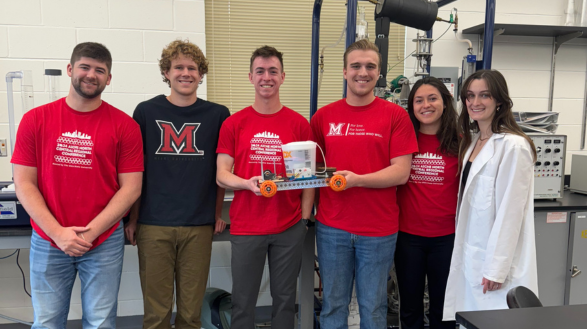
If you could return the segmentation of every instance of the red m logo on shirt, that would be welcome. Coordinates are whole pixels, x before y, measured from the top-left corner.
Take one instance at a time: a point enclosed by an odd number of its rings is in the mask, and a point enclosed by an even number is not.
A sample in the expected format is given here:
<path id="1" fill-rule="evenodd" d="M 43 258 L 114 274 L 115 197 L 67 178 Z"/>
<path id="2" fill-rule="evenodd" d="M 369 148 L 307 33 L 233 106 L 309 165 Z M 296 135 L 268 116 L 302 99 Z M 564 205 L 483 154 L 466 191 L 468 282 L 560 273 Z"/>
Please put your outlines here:
<path id="1" fill-rule="evenodd" d="M 161 144 L 156 154 L 190 155 L 204 155 L 204 152 L 197 149 L 195 134 L 201 123 L 185 123 L 178 132 L 173 123 L 164 121 L 156 120 L 158 125 L 161 130 Z"/>

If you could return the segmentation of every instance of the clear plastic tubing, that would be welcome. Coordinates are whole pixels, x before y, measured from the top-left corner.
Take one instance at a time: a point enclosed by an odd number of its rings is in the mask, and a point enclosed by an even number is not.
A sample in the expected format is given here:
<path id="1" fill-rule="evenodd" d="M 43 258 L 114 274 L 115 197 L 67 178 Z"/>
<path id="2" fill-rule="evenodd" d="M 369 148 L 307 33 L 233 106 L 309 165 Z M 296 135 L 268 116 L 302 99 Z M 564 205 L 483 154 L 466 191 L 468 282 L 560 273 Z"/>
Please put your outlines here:
<path id="1" fill-rule="evenodd" d="M 24 77 L 24 73 L 21 70 L 16 72 L 8 72 L 6 76 L 7 91 L 8 109 L 9 124 L 10 142 L 10 154 L 11 156 L 14 149 L 15 135 L 15 124 L 14 111 L 13 88 L 13 79 L 21 79 Z"/>
<path id="2" fill-rule="evenodd" d="M 59 69 L 45 69 L 45 72 L 46 80 L 48 88 L 49 96 L 51 101 L 55 101 L 59 99 L 58 89 L 59 87 L 59 78 L 62 74 L 62 71 Z"/>

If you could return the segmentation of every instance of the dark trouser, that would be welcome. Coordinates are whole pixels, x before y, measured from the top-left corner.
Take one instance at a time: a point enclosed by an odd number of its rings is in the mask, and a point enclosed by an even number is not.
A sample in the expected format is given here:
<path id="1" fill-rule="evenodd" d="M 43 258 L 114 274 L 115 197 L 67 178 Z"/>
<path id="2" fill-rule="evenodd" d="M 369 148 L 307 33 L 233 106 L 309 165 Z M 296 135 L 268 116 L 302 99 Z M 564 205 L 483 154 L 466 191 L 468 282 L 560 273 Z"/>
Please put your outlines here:
<path id="1" fill-rule="evenodd" d="M 231 260 L 233 287 L 232 285 L 232 308 L 231 329 L 254 329 L 255 310 L 266 258 L 268 259 L 271 296 L 273 300 L 272 309 L 272 317 L 271 328 L 293 329 L 294 325 L 297 279 L 301 265 L 303 241 L 307 230 L 304 222 L 300 221 L 282 233 L 269 235 L 231 235 L 231 241 L 232 253 Z"/>
<path id="2" fill-rule="evenodd" d="M 400 320 L 402 329 L 424 329 L 424 308 L 423 299 L 425 287 L 425 281 L 427 276 L 430 304 L 429 313 L 430 329 L 446 328 L 455 329 L 455 321 L 444 322 L 442 321 L 445 292 L 450 266 L 452 252 L 454 244 L 454 234 L 437 237 L 425 237 L 399 232 L 396 249 L 395 262 L 400 298 Z"/>

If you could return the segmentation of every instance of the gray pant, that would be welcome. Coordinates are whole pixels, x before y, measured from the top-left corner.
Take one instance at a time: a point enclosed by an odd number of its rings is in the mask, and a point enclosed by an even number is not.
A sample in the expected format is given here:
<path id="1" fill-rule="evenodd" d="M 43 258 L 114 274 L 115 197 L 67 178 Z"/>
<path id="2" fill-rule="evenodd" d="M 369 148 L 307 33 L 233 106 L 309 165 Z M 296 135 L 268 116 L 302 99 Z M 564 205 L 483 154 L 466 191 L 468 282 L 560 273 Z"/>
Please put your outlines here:
<path id="1" fill-rule="evenodd" d="M 268 259 L 270 277 L 270 288 L 273 301 L 271 328 L 288 329 L 294 329 L 295 306 L 297 279 L 301 264 L 303 243 L 306 232 L 305 224 L 301 220 L 293 226 L 282 233 L 269 235 L 231 235 L 232 254 L 231 261 L 233 286 L 232 291 L 232 308 L 231 329 L 254 329 L 255 310 L 264 268 L 266 255 Z"/>

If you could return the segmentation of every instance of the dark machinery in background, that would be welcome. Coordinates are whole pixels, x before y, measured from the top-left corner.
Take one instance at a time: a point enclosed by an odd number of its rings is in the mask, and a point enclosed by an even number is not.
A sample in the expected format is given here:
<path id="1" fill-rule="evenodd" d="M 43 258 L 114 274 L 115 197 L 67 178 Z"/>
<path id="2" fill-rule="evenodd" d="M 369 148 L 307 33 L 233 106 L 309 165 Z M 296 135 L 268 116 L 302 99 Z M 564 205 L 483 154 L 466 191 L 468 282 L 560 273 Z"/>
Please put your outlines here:
<path id="1" fill-rule="evenodd" d="M 395 23 L 414 28 L 429 31 L 430 38 L 432 34 L 430 30 L 437 20 L 438 8 L 450 3 L 456 0 L 445 0 L 437 2 L 429 2 L 425 0 L 369 0 L 376 4 L 374 12 L 376 36 L 375 43 L 379 48 L 382 61 L 381 73 L 376 86 L 375 94 L 383 98 L 387 82 L 387 69 L 389 42 L 390 23 Z M 315 0 L 313 15 L 312 42 L 311 75 L 310 117 L 317 111 L 318 91 L 319 38 L 320 24 L 320 13 L 323 0 Z M 347 0 L 346 48 L 355 41 L 356 17 L 358 0 Z M 346 79 L 343 83 L 343 97 L 346 97 Z M 428 68 L 430 60 L 428 55 Z"/>
<path id="2" fill-rule="evenodd" d="M 390 22 L 426 31 L 426 37 L 422 40 L 430 42 L 432 38 L 432 27 L 435 21 L 439 20 L 451 23 L 453 22 L 437 18 L 438 9 L 457 0 L 440 0 L 436 2 L 431 2 L 424 0 L 367 0 L 376 5 L 374 15 L 376 23 L 376 37 L 375 42 L 379 47 L 382 58 L 382 66 L 381 75 L 377 83 L 375 93 L 379 97 L 383 97 L 385 88 L 387 84 L 387 68 Z M 318 95 L 320 16 L 323 0 L 315 0 L 313 11 L 312 28 L 311 75 L 310 108 L 310 117 L 317 111 Z M 466 56 L 462 66 L 467 66 L 469 73 L 471 65 L 476 69 L 491 69 L 496 0 L 486 0 L 485 31 L 483 41 L 483 59 L 479 62 L 475 56 Z M 347 0 L 346 35 L 346 48 L 355 41 L 356 17 L 358 0 Z M 430 73 L 431 54 L 422 53 L 421 57 L 425 57 L 426 71 Z M 343 81 L 343 97 L 346 97 L 346 81 Z"/>
<path id="3" fill-rule="evenodd" d="M 387 73 L 389 45 L 389 39 L 390 23 L 394 23 L 426 31 L 431 30 L 437 19 L 438 9 L 438 4 L 434 2 L 428 2 L 424 0 L 400 1 L 402 0 L 382 0 L 377 3 L 375 10 L 375 24 L 376 35 L 375 44 L 378 46 L 382 61 L 381 66 L 381 73 L 377 83 L 375 92 L 376 96 L 382 97 L 387 84 Z"/>

